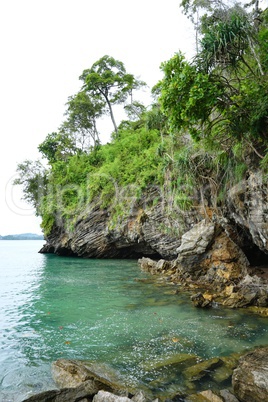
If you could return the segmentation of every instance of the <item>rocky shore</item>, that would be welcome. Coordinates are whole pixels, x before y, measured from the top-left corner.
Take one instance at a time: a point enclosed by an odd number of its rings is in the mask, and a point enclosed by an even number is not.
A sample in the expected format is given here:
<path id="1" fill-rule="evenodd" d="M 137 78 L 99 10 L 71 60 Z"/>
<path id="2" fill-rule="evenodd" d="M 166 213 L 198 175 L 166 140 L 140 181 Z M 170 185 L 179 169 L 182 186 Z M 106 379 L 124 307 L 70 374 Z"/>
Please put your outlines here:
<path id="1" fill-rule="evenodd" d="M 46 238 L 47 242 L 40 252 L 76 256 L 86 258 L 137 258 L 142 269 L 154 275 L 158 275 L 190 292 L 192 301 L 196 307 L 207 308 L 220 305 L 231 308 L 247 308 L 265 317 L 268 316 L 268 228 L 267 220 L 268 202 L 267 183 L 258 172 L 252 172 L 246 180 L 228 191 L 225 204 L 221 209 L 198 202 L 191 211 L 183 212 L 173 207 L 172 214 L 167 214 L 168 198 L 151 188 L 141 201 L 135 201 L 126 212 L 117 222 L 113 222 L 110 209 L 101 209 L 98 203 L 93 203 L 77 218 L 72 230 L 67 230 L 65 224 L 59 219 Z M 168 361 L 147 362 L 147 370 L 159 370 L 163 367 L 172 367 L 176 376 L 179 372 L 187 385 L 187 389 L 173 389 L 171 377 L 169 393 L 165 394 L 158 394 L 156 389 L 161 388 L 161 377 L 155 388 L 145 388 L 140 384 L 132 384 L 128 388 L 124 379 L 111 380 L 111 371 L 103 373 L 95 370 L 90 362 L 67 361 L 61 360 L 54 363 L 53 370 L 54 378 L 60 388 L 27 398 L 27 402 L 60 402 L 64 401 L 123 402 L 176 401 L 189 402 L 258 402 L 268 400 L 268 346 L 242 354 L 204 360 L 192 355 L 177 355 Z M 200 391 L 196 385 L 199 382 L 207 384 L 207 389 Z M 212 387 L 215 382 L 219 384 L 216 388 Z"/>
<path id="2" fill-rule="evenodd" d="M 23 402 L 128 402 L 158 402 L 162 401 L 201 402 L 262 402 L 268 400 L 268 347 L 262 347 L 240 355 L 236 354 L 229 356 L 201 361 L 195 356 L 183 354 L 178 354 L 167 360 L 146 363 L 148 370 L 160 370 L 164 367 L 172 367 L 175 373 L 182 375 L 188 385 L 188 393 L 180 389 L 170 388 L 169 392 L 161 393 L 161 385 L 158 383 L 158 391 L 140 384 L 127 382 L 122 375 L 108 365 L 87 361 L 69 360 L 61 359 L 53 363 L 52 368 L 53 377 L 58 388 L 28 397 Z M 220 385 L 216 391 L 209 389 L 199 392 L 195 391 L 196 383 L 201 381 L 217 381 Z M 226 380 L 232 381 L 232 386 L 226 387 Z"/>
<path id="3" fill-rule="evenodd" d="M 268 281 L 265 275 L 261 277 L 261 273 L 265 273 L 264 269 L 252 269 L 245 254 L 219 226 L 210 222 L 203 220 L 197 224 L 189 231 L 182 236 L 180 247 L 177 248 L 177 258 L 171 261 L 160 259 L 158 262 L 148 258 L 139 259 L 139 263 L 142 269 L 152 274 L 164 276 L 168 281 L 182 285 L 184 288 L 192 291 L 192 301 L 196 307 L 210 307 L 214 304 L 220 304 L 227 307 L 236 308 L 247 307 L 252 306 L 253 310 L 265 316 L 268 316 Z"/>

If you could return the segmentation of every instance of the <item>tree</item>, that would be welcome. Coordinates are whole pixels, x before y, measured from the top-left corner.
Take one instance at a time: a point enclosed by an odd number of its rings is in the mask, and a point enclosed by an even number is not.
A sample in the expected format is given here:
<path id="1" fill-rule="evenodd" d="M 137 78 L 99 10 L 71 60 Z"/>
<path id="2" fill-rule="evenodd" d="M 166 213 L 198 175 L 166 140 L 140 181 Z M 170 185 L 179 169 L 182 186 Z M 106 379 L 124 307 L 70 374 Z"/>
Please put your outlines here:
<path id="1" fill-rule="evenodd" d="M 83 90 L 94 98 L 101 96 L 104 99 L 109 111 L 109 112 L 116 134 L 118 130 L 113 111 L 112 105 L 124 103 L 129 96 L 132 96 L 132 91 L 139 88 L 144 85 L 144 82 L 138 80 L 131 74 L 126 73 L 125 65 L 120 61 L 116 60 L 112 57 L 106 55 L 94 63 L 90 69 L 84 70 L 80 78 L 84 83 Z M 104 107 L 102 112 L 105 112 Z"/>
<path id="2" fill-rule="evenodd" d="M 205 125 L 207 126 L 211 125 L 213 117 L 212 116 L 218 101 L 221 97 L 223 91 L 221 83 L 217 81 L 212 77 L 207 74 L 200 71 L 193 65 L 186 61 L 184 56 L 179 52 L 167 62 L 163 63 L 161 67 L 164 73 L 164 77 L 161 83 L 162 89 L 162 93 L 160 97 L 160 102 L 164 113 L 168 118 L 170 126 L 172 131 L 189 131 L 193 138 L 200 140 L 203 134 Z"/>
<path id="3" fill-rule="evenodd" d="M 45 169 L 41 162 L 37 161 L 26 160 L 18 165 L 17 170 L 19 177 L 14 180 L 14 185 L 22 185 L 24 194 L 23 199 L 34 207 L 38 216 L 40 212 L 40 208 L 42 201 L 42 199 L 46 191 L 47 183 L 47 174 Z"/>
<path id="4" fill-rule="evenodd" d="M 74 155 L 78 152 L 78 148 L 76 146 L 74 138 L 70 135 L 65 132 L 53 132 L 50 134 L 48 134 L 44 141 L 37 147 L 42 156 L 46 158 L 51 165 L 58 160 L 67 160 L 70 156 Z"/>
<path id="5" fill-rule="evenodd" d="M 105 103 L 99 96 L 90 97 L 85 91 L 80 91 L 75 95 L 70 97 L 67 103 L 68 108 L 65 114 L 67 116 L 67 120 L 61 126 L 62 131 L 68 133 L 75 138 L 77 148 L 84 150 L 89 148 L 91 140 L 93 141 L 93 147 L 100 143 L 99 135 L 96 124 L 96 120 L 102 115 Z"/>
<path id="6" fill-rule="evenodd" d="M 189 132 L 195 140 L 207 139 L 212 144 L 231 150 L 235 142 L 242 142 L 253 149 L 255 153 L 259 157 L 267 144 L 268 114 L 267 79 L 267 20 L 265 12 L 260 15 L 260 24 L 256 32 L 252 15 L 238 5 L 229 8 L 221 2 L 220 7 L 203 16 L 200 31 L 200 49 L 192 63 L 187 62 L 181 54 L 177 54 L 171 60 L 161 65 L 165 76 L 161 83 L 162 92 L 160 98 L 163 110 L 167 117 L 173 131 Z M 187 4 L 200 4 L 199 0 Z"/>

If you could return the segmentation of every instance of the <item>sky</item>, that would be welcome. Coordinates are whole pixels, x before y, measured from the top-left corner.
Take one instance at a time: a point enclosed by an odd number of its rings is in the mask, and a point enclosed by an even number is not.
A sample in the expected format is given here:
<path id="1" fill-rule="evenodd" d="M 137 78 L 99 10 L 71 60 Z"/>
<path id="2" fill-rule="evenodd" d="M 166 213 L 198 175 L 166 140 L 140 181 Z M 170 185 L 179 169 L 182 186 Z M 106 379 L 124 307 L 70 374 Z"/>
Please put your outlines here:
<path id="1" fill-rule="evenodd" d="M 23 233 L 41 233 L 40 222 L 31 206 L 21 201 L 22 189 L 12 184 L 16 176 L 17 165 L 27 159 L 36 160 L 42 158 L 36 149 L 49 133 L 57 130 L 63 121 L 68 97 L 78 92 L 82 84 L 79 77 L 84 69 L 90 68 L 92 64 L 103 56 L 108 55 L 123 62 L 128 73 L 133 74 L 148 84 L 148 90 L 141 95 L 150 104 L 150 89 L 162 76 L 159 64 L 169 59 L 178 51 L 182 51 L 188 59 L 194 54 L 194 35 L 191 23 L 182 13 L 179 0 L 111 0 L 9 0 L 0 2 L 0 165 L 0 235 Z M 101 129 L 101 139 L 106 142 L 112 130 L 110 124 L 103 122 Z"/>

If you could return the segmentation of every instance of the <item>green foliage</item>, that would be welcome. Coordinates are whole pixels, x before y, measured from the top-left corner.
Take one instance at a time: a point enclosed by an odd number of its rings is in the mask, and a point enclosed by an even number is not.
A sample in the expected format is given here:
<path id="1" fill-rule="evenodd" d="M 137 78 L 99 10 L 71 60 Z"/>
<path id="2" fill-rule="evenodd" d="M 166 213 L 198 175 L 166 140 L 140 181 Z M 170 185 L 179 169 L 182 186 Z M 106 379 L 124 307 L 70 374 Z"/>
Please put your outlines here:
<path id="1" fill-rule="evenodd" d="M 214 77 L 199 71 L 194 65 L 190 65 L 181 53 L 179 53 L 167 62 L 162 64 L 162 69 L 165 75 L 161 83 L 162 91 L 160 98 L 164 113 L 167 115 L 172 130 L 187 130 L 196 139 L 200 139 L 203 131 L 203 125 L 206 124 L 209 128 L 212 113 L 217 103 L 223 92 L 223 87 L 221 82 L 214 80 Z"/>
<path id="2" fill-rule="evenodd" d="M 35 161 L 27 160 L 22 163 L 18 164 L 17 169 L 18 177 L 14 181 L 14 185 L 22 185 L 24 195 L 23 199 L 33 206 L 36 210 L 36 213 L 39 214 L 41 203 L 47 188 L 47 173 L 44 167 L 40 161 Z"/>
<path id="3" fill-rule="evenodd" d="M 267 51 L 268 25 L 267 11 L 261 14 L 258 29 L 252 28 L 252 18 L 240 7 L 221 7 L 215 10 L 211 8 L 211 2 L 188 1 L 184 2 L 187 13 L 201 6 L 209 13 L 202 17 L 200 44 L 201 48 L 191 64 L 180 52 L 161 65 L 165 77 L 153 88 L 154 102 L 149 108 L 138 102 L 133 102 L 125 107 L 129 120 L 121 122 L 118 129 L 114 119 L 112 106 L 126 101 L 134 89 L 144 84 L 135 79 L 133 75 L 127 74 L 123 63 L 105 55 L 79 77 L 84 81 L 83 89 L 68 100 L 67 118 L 58 131 L 50 134 L 39 146 L 39 151 L 48 160 L 50 167 L 46 172 L 39 162 L 26 161 L 18 166 L 19 178 L 15 181 L 24 187 L 25 199 L 32 203 L 42 217 L 42 226 L 45 234 L 49 234 L 54 227 L 62 226 L 71 231 L 80 216 L 84 216 L 90 203 L 110 211 L 110 229 L 116 229 L 131 212 L 133 208 L 138 208 L 151 191 L 156 196 L 147 203 L 147 208 L 156 208 L 160 202 L 171 225 L 161 229 L 163 233 L 179 235 L 180 218 L 186 210 L 209 206 L 216 209 L 224 204 L 227 190 L 246 176 L 250 169 L 260 168 L 268 173 L 267 151 L 268 109 Z M 97 119 L 108 111 L 113 121 L 115 130 L 109 143 L 101 146 L 96 126 Z"/>
<path id="4" fill-rule="evenodd" d="M 189 64 L 181 54 L 176 54 L 173 58 L 162 65 L 164 77 L 160 84 L 162 90 L 160 98 L 162 108 L 168 119 L 172 131 L 179 130 L 182 134 L 188 131 L 195 140 L 215 143 L 225 151 L 232 148 L 236 143 L 246 140 L 253 144 L 253 149 L 262 148 L 267 144 L 268 114 L 268 85 L 265 53 L 268 44 L 264 40 L 267 36 L 267 16 L 264 12 L 263 22 L 259 27 L 259 35 L 252 23 L 252 16 L 239 6 L 236 5 L 230 8 L 217 9 L 208 16 L 204 16 L 202 20 L 202 31 L 201 48 L 193 63 Z"/>
<path id="5" fill-rule="evenodd" d="M 233 68 L 237 68 L 240 60 L 245 64 L 244 56 L 250 45 L 250 40 L 253 40 L 254 36 L 254 31 L 249 17 L 244 9 L 237 5 L 232 8 L 228 8 L 220 10 L 216 9 L 209 17 L 205 15 L 202 20 L 201 29 L 203 36 L 201 40 L 201 50 L 197 57 L 200 63 L 205 69 L 206 72 L 210 71 L 212 67 L 221 66 L 225 68 L 230 65 Z"/>
<path id="6" fill-rule="evenodd" d="M 72 137 L 65 133 L 58 133 L 54 132 L 47 135 L 46 139 L 37 147 L 42 156 L 46 158 L 51 165 L 58 160 L 67 160 L 71 156 L 75 154 L 78 150 Z"/>
<path id="7" fill-rule="evenodd" d="M 61 128 L 63 132 L 69 133 L 76 141 L 77 147 L 83 150 L 87 150 L 89 147 L 92 140 L 94 147 L 100 142 L 96 125 L 96 121 L 103 113 L 105 106 L 104 101 L 97 96 L 91 97 L 84 91 L 80 91 L 74 96 L 70 97 L 67 104 L 68 106 L 66 113 L 67 119 L 63 124 Z"/>
<path id="8" fill-rule="evenodd" d="M 134 75 L 127 73 L 123 63 L 107 55 L 105 55 L 93 64 L 91 68 L 84 70 L 80 78 L 84 83 L 83 87 L 86 93 L 90 93 L 94 97 L 103 97 L 107 106 L 116 132 L 118 131 L 113 112 L 112 105 L 117 104 L 121 104 L 126 101 L 127 97 L 132 95 L 132 91 L 146 84 L 143 82 L 135 79 Z"/>

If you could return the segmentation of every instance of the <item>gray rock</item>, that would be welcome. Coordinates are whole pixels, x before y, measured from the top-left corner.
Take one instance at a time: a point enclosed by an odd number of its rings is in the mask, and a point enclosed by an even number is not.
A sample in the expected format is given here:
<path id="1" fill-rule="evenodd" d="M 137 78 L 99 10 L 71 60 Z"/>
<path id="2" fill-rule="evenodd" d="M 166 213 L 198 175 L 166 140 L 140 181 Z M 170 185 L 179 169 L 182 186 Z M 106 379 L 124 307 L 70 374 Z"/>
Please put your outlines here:
<path id="1" fill-rule="evenodd" d="M 94 379 L 92 375 L 81 362 L 73 360 L 60 359 L 52 363 L 52 376 L 57 385 L 61 388 L 65 388 L 66 387 L 70 388 L 74 388 L 78 386 L 82 383 L 86 381 L 92 381 L 94 384 Z M 96 392 L 98 392 L 98 388 L 96 388 Z"/>
<path id="2" fill-rule="evenodd" d="M 182 235 L 180 247 L 176 250 L 179 255 L 178 258 L 182 256 L 194 255 L 203 254 L 206 250 L 212 241 L 214 237 L 215 231 L 215 224 L 210 222 L 205 222 L 207 221 L 203 220 L 197 224 L 190 230 L 183 235 Z"/>
<path id="3" fill-rule="evenodd" d="M 93 401 L 94 402 L 132 402 L 130 401 L 132 400 L 127 397 L 122 396 L 118 396 L 106 391 L 100 391 L 94 396 Z"/>
<path id="4" fill-rule="evenodd" d="M 264 178 L 262 172 L 252 172 L 247 180 L 242 181 L 229 190 L 227 199 L 228 211 L 230 217 L 241 227 L 247 232 L 251 238 L 253 243 L 261 250 L 267 253 L 268 251 L 268 228 L 267 221 L 268 199 L 267 195 L 268 193 L 267 179 Z"/>
<path id="5" fill-rule="evenodd" d="M 78 387 L 74 388 L 65 388 L 58 390 L 52 390 L 46 391 L 36 395 L 34 395 L 24 400 L 23 402 L 76 402 L 80 401 L 84 398 L 87 400 L 92 400 L 93 395 L 96 393 L 96 388 L 92 387 L 92 381 L 86 381 Z"/>
<path id="6" fill-rule="evenodd" d="M 238 367 L 234 370 L 232 378 L 232 382 L 235 396 L 242 402 L 261 402 L 268 401 L 268 346 L 263 348 L 259 348 L 253 351 L 248 353 L 239 360 Z"/>
<path id="7" fill-rule="evenodd" d="M 239 402 L 238 400 L 230 391 L 225 389 L 226 390 L 220 390 L 219 393 L 221 397 L 222 395 L 222 397 L 224 401 L 225 402 Z"/>
<path id="8" fill-rule="evenodd" d="M 123 392 L 127 393 L 131 390 L 134 394 L 135 388 L 131 387 L 127 388 L 125 379 L 115 370 L 107 364 L 88 361 L 73 360 L 63 359 L 59 359 L 52 364 L 52 372 L 53 378 L 59 387 L 75 387 L 81 384 L 85 381 L 92 383 L 92 388 L 96 394 L 100 390 L 104 390 L 118 393 L 119 392 Z"/>
<path id="9" fill-rule="evenodd" d="M 140 390 L 131 398 L 132 402 L 146 402 L 148 400 L 145 395 L 143 391 Z"/>

